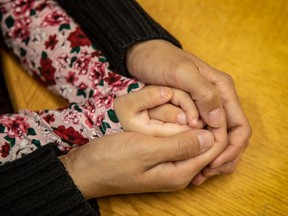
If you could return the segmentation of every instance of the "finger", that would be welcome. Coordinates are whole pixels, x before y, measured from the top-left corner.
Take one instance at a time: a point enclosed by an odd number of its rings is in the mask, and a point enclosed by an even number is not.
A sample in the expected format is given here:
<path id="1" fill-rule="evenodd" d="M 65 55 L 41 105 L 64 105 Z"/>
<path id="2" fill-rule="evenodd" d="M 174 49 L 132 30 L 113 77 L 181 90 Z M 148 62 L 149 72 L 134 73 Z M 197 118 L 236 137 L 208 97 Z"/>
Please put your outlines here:
<path id="1" fill-rule="evenodd" d="M 220 127 L 226 123 L 224 117 L 224 112 L 222 107 L 222 103 L 220 94 L 214 85 L 210 81 L 203 77 L 196 65 L 188 62 L 189 63 L 183 64 L 177 68 L 177 72 L 175 76 L 174 85 L 173 84 L 171 79 L 171 85 L 175 87 L 175 82 L 178 88 L 184 89 L 190 93 L 197 106 L 201 116 L 206 123 L 210 126 L 215 127 Z M 188 117 L 189 123 L 191 121 Z M 195 120 L 193 118 L 192 122 Z M 193 82 L 193 84 L 190 83 Z"/>
<path id="2" fill-rule="evenodd" d="M 170 137 L 158 139 L 158 143 L 154 145 L 155 150 L 151 157 L 153 158 L 157 158 L 159 164 L 160 163 L 166 161 L 177 161 L 186 160 L 196 156 L 200 154 L 208 149 L 214 145 L 214 140 L 213 135 L 209 131 L 203 130 L 199 130 L 195 131 L 189 131 L 174 135 Z"/>
<path id="3" fill-rule="evenodd" d="M 170 101 L 173 104 L 181 108 L 186 114 L 188 121 L 189 125 L 192 127 L 197 127 L 199 123 L 199 113 L 197 108 L 194 102 L 189 93 L 186 92 L 178 89 L 172 88 L 173 94 L 173 95 Z"/>
<path id="4" fill-rule="evenodd" d="M 150 118 L 153 119 L 168 123 L 173 123 L 186 125 L 187 124 L 187 120 L 185 112 L 180 108 L 171 104 L 168 103 L 149 109 L 148 112 Z"/>
<path id="5" fill-rule="evenodd" d="M 124 103 L 132 110 L 138 112 L 149 109 L 167 102 L 171 99 L 172 95 L 172 91 L 170 88 L 166 87 L 153 86 L 151 85 L 152 86 L 147 86 L 139 91 L 138 92 L 134 92 L 130 94 L 125 96 L 125 102 L 123 99 L 123 103 Z"/>

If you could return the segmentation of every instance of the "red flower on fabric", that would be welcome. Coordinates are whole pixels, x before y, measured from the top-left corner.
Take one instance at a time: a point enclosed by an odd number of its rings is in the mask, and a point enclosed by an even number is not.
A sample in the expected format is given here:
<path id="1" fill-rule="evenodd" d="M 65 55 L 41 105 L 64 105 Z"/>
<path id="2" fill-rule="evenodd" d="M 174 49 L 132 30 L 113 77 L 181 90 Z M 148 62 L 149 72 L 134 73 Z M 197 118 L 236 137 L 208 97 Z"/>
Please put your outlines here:
<path id="1" fill-rule="evenodd" d="M 23 138 L 26 133 L 27 135 L 28 128 L 30 127 L 28 123 L 27 124 L 27 119 L 21 116 L 9 117 L 7 116 L 0 119 L 0 123 L 9 131 L 7 133 L 10 138 L 14 138 L 16 137 Z"/>
<path id="2" fill-rule="evenodd" d="M 10 144 L 6 142 L 5 141 L 4 145 L 1 146 L 0 152 L 2 157 L 5 158 L 9 155 L 10 148 Z"/>
<path id="3" fill-rule="evenodd" d="M 13 14 L 16 16 L 26 15 L 24 14 L 27 12 L 29 13 L 32 8 L 33 8 L 34 2 L 35 1 L 29 0 L 16 0 L 18 1 L 14 1 L 13 5 L 12 3 Z M 28 15 L 30 14 L 26 14 Z"/>
<path id="4" fill-rule="evenodd" d="M 108 77 L 107 77 L 103 80 L 106 82 L 110 85 L 116 82 L 119 82 L 121 78 L 122 77 L 118 75 L 118 74 L 110 72 L 108 72 Z"/>
<path id="5" fill-rule="evenodd" d="M 86 90 L 88 86 L 86 83 L 82 82 L 78 85 L 78 89 L 81 90 Z"/>
<path id="6" fill-rule="evenodd" d="M 71 48 L 74 48 L 82 46 L 89 46 L 91 45 L 91 41 L 89 39 L 84 33 L 81 29 L 80 27 L 77 27 L 75 31 L 71 33 L 70 34 L 67 39 L 68 39 L 68 42 L 69 40 L 71 44 Z"/>
<path id="7" fill-rule="evenodd" d="M 63 23 L 69 23 L 69 19 L 67 15 L 67 14 L 62 11 L 58 10 L 56 10 L 49 13 L 44 17 L 42 22 L 41 25 L 44 26 L 57 26 Z"/>
<path id="8" fill-rule="evenodd" d="M 56 70 L 52 65 L 52 60 L 47 57 L 45 58 L 41 58 L 40 64 L 41 66 L 41 74 L 45 80 L 45 83 L 48 85 L 55 85 L 56 83 L 54 79 L 55 72 Z"/>
<path id="9" fill-rule="evenodd" d="M 76 76 L 75 72 L 69 71 L 68 74 L 68 76 L 65 76 L 65 79 L 67 82 L 68 83 L 74 84 L 79 78 Z"/>
<path id="10" fill-rule="evenodd" d="M 68 128 L 66 129 L 63 125 L 61 126 L 60 126 L 56 129 L 53 130 L 55 134 L 56 134 L 62 139 L 70 143 L 78 145 L 82 145 L 88 143 L 89 141 L 89 139 L 84 137 L 77 131 L 72 127 L 71 126 Z"/>
<path id="11" fill-rule="evenodd" d="M 45 48 L 47 49 L 51 48 L 49 49 L 53 50 L 58 42 L 57 38 L 56 40 L 57 36 L 55 33 L 54 35 L 50 35 L 48 39 L 45 43 Z"/>
<path id="12" fill-rule="evenodd" d="M 50 123 L 55 121 L 54 115 L 53 114 L 49 114 L 44 117 L 43 118 L 49 125 Z"/>

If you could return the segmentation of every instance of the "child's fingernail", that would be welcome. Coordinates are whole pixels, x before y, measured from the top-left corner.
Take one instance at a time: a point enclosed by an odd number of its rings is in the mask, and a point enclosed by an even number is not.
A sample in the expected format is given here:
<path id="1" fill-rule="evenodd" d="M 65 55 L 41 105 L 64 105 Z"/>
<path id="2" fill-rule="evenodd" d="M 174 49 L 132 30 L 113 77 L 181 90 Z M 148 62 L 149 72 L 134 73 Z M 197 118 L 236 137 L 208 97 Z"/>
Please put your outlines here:
<path id="1" fill-rule="evenodd" d="M 194 118 L 192 121 L 193 126 L 197 126 L 199 121 L 198 118 Z"/>
<path id="2" fill-rule="evenodd" d="M 165 98 L 169 96 L 171 93 L 171 92 L 170 88 L 165 87 L 161 87 L 160 89 L 160 93 L 161 97 Z"/>
<path id="3" fill-rule="evenodd" d="M 187 124 L 187 120 L 186 115 L 184 112 L 180 112 L 178 115 L 177 119 L 178 123 L 183 124 Z"/>

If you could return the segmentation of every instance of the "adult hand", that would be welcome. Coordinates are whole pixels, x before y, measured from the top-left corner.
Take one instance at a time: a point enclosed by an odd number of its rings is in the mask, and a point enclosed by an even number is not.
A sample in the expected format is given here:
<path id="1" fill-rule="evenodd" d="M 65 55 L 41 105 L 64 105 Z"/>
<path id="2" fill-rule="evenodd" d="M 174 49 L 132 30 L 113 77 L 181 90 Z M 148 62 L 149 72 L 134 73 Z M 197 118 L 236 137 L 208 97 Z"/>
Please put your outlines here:
<path id="1" fill-rule="evenodd" d="M 164 138 L 157 138 L 134 133 L 126 132 L 109 135 L 96 139 L 85 145 L 72 149 L 65 155 L 60 158 L 66 169 L 85 198 L 90 199 L 88 198 L 119 194 L 150 192 L 162 192 L 180 190 L 187 186 L 195 175 L 211 161 L 218 153 L 219 146 L 214 145 L 213 136 L 209 131 L 203 130 L 192 130 L 172 136 Z"/>
<path id="2" fill-rule="evenodd" d="M 127 68 L 130 74 L 145 83 L 166 86 L 170 86 L 187 91 L 195 102 L 199 111 L 201 117 L 207 124 L 210 131 L 214 134 L 216 142 L 223 146 L 223 152 L 206 168 L 193 180 L 193 184 L 199 184 L 205 181 L 209 176 L 220 173 L 230 173 L 234 171 L 242 153 L 248 144 L 248 141 L 251 135 L 251 128 L 247 119 L 241 107 L 234 85 L 233 81 L 229 75 L 214 68 L 205 63 L 195 56 L 180 49 L 168 42 L 163 40 L 152 40 L 139 43 L 128 49 L 126 59 Z M 188 122 L 191 124 L 199 120 L 188 116 Z M 229 145 L 226 147 L 227 141 Z"/>
<path id="3" fill-rule="evenodd" d="M 168 136 L 192 129 L 187 123 L 186 114 L 189 116 L 199 116 L 198 111 L 194 103 L 186 92 L 172 88 L 151 85 L 145 87 L 138 91 L 118 97 L 114 101 L 114 107 L 118 118 L 124 131 L 129 132 L 137 132 L 146 135 L 161 137 Z M 199 124 L 194 127 L 199 129 L 204 127 L 203 121 L 199 121 Z M 180 118 L 184 115 L 184 119 Z"/>

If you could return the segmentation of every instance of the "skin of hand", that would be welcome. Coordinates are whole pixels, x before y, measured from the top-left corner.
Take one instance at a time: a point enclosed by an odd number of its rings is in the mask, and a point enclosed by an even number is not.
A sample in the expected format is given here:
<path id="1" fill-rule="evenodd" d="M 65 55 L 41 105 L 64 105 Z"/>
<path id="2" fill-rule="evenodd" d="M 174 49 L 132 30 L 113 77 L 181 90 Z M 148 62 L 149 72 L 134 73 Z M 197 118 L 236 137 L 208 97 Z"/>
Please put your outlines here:
<path id="1" fill-rule="evenodd" d="M 236 168 L 241 156 L 248 144 L 249 139 L 252 133 L 250 125 L 241 107 L 237 93 L 232 79 L 229 75 L 214 68 L 204 62 L 195 56 L 183 50 L 164 40 L 152 40 L 138 43 L 127 50 L 126 61 L 126 65 L 130 75 L 147 84 L 159 85 L 172 87 L 184 90 L 190 94 L 192 100 L 194 100 L 201 117 L 208 126 L 208 128 L 214 135 L 216 143 L 221 143 L 223 150 L 214 160 L 193 179 L 192 183 L 197 185 L 202 183 L 209 177 L 218 174 L 232 173 Z M 189 125 L 197 123 L 198 119 L 193 116 L 187 116 Z"/>
<path id="2" fill-rule="evenodd" d="M 186 92 L 177 89 L 150 85 L 152 86 L 147 86 L 140 90 L 117 98 L 114 101 L 114 107 L 118 118 L 124 131 L 129 132 L 137 132 L 146 135 L 161 137 L 164 137 L 193 129 L 187 124 L 186 115 L 198 115 L 198 111 L 194 103 Z M 203 121 L 199 121 L 198 127 L 193 128 L 203 128 L 204 124 Z M 178 121 L 180 123 L 174 123 Z"/>
<path id="3" fill-rule="evenodd" d="M 215 146 L 212 133 L 206 130 L 191 130 L 168 137 L 162 138 L 142 135 L 137 133 L 127 132 L 113 134 L 104 136 L 85 145 L 71 149 L 67 154 L 60 157 L 62 163 L 78 188 L 86 199 L 110 195 L 149 192 L 164 192 L 181 190 L 187 186 L 195 175 L 209 163 L 218 153 Z"/>

